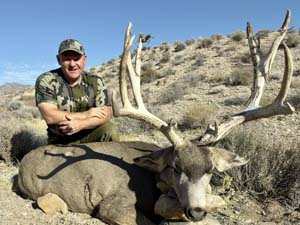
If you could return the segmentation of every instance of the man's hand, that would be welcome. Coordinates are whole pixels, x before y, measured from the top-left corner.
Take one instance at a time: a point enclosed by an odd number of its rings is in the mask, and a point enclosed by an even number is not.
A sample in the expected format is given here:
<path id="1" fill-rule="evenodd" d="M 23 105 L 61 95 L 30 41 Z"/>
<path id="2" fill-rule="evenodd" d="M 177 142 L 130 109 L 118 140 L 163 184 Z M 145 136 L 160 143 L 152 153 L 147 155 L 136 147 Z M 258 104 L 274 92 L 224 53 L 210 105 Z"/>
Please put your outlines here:
<path id="1" fill-rule="evenodd" d="M 64 120 L 58 123 L 60 132 L 65 135 L 70 135 L 74 134 L 78 132 L 82 129 L 80 120 L 74 119 L 66 115 Z"/>
<path id="2" fill-rule="evenodd" d="M 100 119 L 104 118 L 107 114 L 106 109 L 105 111 L 105 107 L 92 107 L 94 108 L 90 108 L 87 112 L 86 110 L 87 116 L 87 118 L 96 117 L 100 118 Z"/>

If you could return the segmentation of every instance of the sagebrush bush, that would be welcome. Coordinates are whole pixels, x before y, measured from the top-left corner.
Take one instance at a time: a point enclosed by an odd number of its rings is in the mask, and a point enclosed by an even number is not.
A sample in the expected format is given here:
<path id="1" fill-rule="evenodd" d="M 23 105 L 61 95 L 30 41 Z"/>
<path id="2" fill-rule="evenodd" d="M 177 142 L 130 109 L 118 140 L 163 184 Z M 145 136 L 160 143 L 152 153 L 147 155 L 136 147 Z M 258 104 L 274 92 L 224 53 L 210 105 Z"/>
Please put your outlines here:
<path id="1" fill-rule="evenodd" d="M 164 52 L 162 55 L 162 57 L 159 62 L 162 63 L 166 63 L 170 61 L 171 55 L 169 52 Z"/>
<path id="2" fill-rule="evenodd" d="M 256 36 L 262 39 L 263 38 L 265 38 L 269 36 L 269 34 L 273 31 L 265 29 L 263 30 L 258 30 L 260 31 L 256 32 Z"/>
<path id="3" fill-rule="evenodd" d="M 175 66 L 179 65 L 184 62 L 184 60 L 182 56 L 183 55 L 178 55 L 176 56 L 175 56 L 173 61 L 172 62 L 173 65 Z"/>
<path id="4" fill-rule="evenodd" d="M 46 138 L 45 134 L 37 134 L 37 131 L 34 130 L 26 125 L 27 119 L 25 120 L 15 116 L 16 115 L 8 112 L 2 112 L 0 119 L 0 160 L 4 160 L 8 164 L 12 164 L 16 163 L 27 153 L 34 148 L 46 143 Z"/>
<path id="5" fill-rule="evenodd" d="M 170 46 L 169 46 L 168 42 L 163 42 L 159 47 L 161 51 L 169 51 L 170 50 Z"/>
<path id="6" fill-rule="evenodd" d="M 223 35 L 219 34 L 215 34 L 210 37 L 213 41 L 218 41 L 222 39 L 223 37 Z"/>
<path id="7" fill-rule="evenodd" d="M 13 100 L 9 102 L 7 107 L 9 111 L 15 111 L 20 109 L 23 105 L 23 103 L 19 101 L 15 100 Z"/>
<path id="8" fill-rule="evenodd" d="M 186 84 L 181 82 L 175 82 L 167 87 L 164 91 L 162 91 L 158 99 L 157 99 L 159 104 L 168 104 L 173 102 L 177 100 L 181 100 L 186 93 Z"/>
<path id="9" fill-rule="evenodd" d="M 178 52 L 182 51 L 186 49 L 186 47 L 184 43 L 176 42 L 175 43 L 174 52 Z"/>
<path id="10" fill-rule="evenodd" d="M 246 52 L 240 57 L 240 61 L 243 63 L 250 64 L 252 62 L 250 53 L 248 52 Z"/>
<path id="11" fill-rule="evenodd" d="M 233 41 L 238 42 L 239 42 L 245 39 L 246 37 L 246 33 L 243 31 L 239 31 L 237 32 L 236 32 L 230 35 L 230 37 Z"/>
<path id="12" fill-rule="evenodd" d="M 23 157 L 32 150 L 40 146 L 48 144 L 47 143 L 47 137 L 40 134 L 37 134 L 36 131 L 31 128 L 27 127 L 22 127 L 19 131 L 15 132 L 11 138 L 11 158 L 14 163 L 19 162 L 20 162 Z"/>
<path id="13" fill-rule="evenodd" d="M 189 74 L 188 74 L 179 79 L 178 79 L 177 83 L 178 82 L 185 84 L 186 88 L 196 87 L 199 86 L 199 82 L 203 81 L 206 77 L 205 75 L 196 73 L 191 73 Z"/>
<path id="14" fill-rule="evenodd" d="M 186 40 L 185 43 L 187 46 L 191 45 L 195 43 L 195 40 L 193 39 L 189 39 L 191 40 Z"/>
<path id="15" fill-rule="evenodd" d="M 219 143 L 219 146 L 236 153 L 240 156 L 247 158 L 249 161 L 246 165 L 231 169 L 225 173 L 233 178 L 233 185 L 236 189 L 250 193 L 259 198 L 275 197 L 280 200 L 280 196 L 289 200 L 287 203 L 293 206 L 300 203 L 300 190 L 292 190 L 292 188 L 300 184 L 300 175 L 297 168 L 300 168 L 300 141 L 292 141 L 288 142 L 284 139 L 278 139 L 277 135 L 272 138 L 261 135 L 261 133 L 254 129 L 243 130 L 242 128 L 237 131 L 230 134 Z M 219 177 L 214 177 L 213 181 L 217 184 Z M 289 198 L 293 195 L 294 199 Z"/>
<path id="16" fill-rule="evenodd" d="M 161 78 L 161 76 L 159 72 L 158 72 L 154 69 L 153 68 L 152 64 L 144 64 L 141 68 L 141 83 L 149 83 L 159 78 Z"/>
<path id="17" fill-rule="evenodd" d="M 299 45 L 300 41 L 300 34 L 296 32 L 290 32 L 292 33 L 288 33 L 287 36 L 286 43 L 288 47 L 293 48 L 297 47 Z"/>
<path id="18" fill-rule="evenodd" d="M 232 105 L 236 106 L 243 105 L 245 104 L 245 99 L 238 97 L 234 98 L 232 98 L 224 100 L 224 105 L 227 106 L 234 106 Z"/>
<path id="19" fill-rule="evenodd" d="M 247 86 L 252 82 L 253 78 L 253 71 L 249 69 L 236 69 L 232 71 L 230 75 L 226 77 L 225 84 L 228 85 L 235 86 L 239 85 L 243 85 Z"/>
<path id="20" fill-rule="evenodd" d="M 196 104 L 198 105 L 193 105 L 188 108 L 185 112 L 178 126 L 179 129 L 184 130 L 190 129 L 201 128 L 206 127 L 209 122 L 211 122 L 211 121 L 214 116 L 216 110 L 215 107 L 208 105 L 200 105 Z"/>
<path id="21" fill-rule="evenodd" d="M 197 49 L 208 48 L 212 46 L 213 42 L 213 40 L 209 38 L 204 38 L 206 39 L 201 39 L 199 40 L 197 45 Z"/>
<path id="22" fill-rule="evenodd" d="M 205 56 L 201 54 L 197 55 L 195 59 L 195 63 L 192 65 L 199 66 L 203 66 L 205 61 Z"/>

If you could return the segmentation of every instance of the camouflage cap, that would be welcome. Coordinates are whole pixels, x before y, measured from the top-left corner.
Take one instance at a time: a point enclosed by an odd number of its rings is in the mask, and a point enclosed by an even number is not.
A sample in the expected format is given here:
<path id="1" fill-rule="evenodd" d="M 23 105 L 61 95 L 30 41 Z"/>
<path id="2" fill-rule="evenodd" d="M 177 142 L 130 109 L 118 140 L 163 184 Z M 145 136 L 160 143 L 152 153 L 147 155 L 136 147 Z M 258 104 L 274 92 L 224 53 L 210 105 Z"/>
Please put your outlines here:
<path id="1" fill-rule="evenodd" d="M 61 42 L 59 47 L 58 54 L 60 54 L 66 51 L 74 51 L 82 55 L 86 54 L 85 53 L 84 47 L 83 46 L 79 41 L 72 39 L 67 39 Z"/>

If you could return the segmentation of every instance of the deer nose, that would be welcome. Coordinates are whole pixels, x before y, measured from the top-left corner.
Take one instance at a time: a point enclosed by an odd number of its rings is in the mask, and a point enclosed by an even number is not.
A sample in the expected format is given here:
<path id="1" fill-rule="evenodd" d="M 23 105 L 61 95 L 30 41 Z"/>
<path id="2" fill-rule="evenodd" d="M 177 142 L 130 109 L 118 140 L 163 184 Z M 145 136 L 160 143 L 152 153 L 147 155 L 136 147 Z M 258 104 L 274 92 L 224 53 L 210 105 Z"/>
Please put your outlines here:
<path id="1" fill-rule="evenodd" d="M 207 212 L 201 208 L 200 207 L 196 207 L 194 208 L 187 208 L 183 211 L 185 211 L 185 214 L 189 220 L 195 221 L 199 221 L 203 219 L 206 216 Z"/>

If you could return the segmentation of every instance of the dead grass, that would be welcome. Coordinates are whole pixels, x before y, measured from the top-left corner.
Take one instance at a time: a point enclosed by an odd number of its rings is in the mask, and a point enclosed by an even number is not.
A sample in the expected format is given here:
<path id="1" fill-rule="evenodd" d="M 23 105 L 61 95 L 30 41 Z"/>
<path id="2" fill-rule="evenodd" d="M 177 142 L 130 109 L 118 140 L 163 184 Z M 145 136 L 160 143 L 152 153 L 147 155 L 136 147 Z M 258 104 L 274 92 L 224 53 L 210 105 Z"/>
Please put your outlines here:
<path id="1" fill-rule="evenodd" d="M 274 198 L 284 201 L 283 203 L 293 207 L 300 202 L 300 190 L 291 190 L 295 185 L 299 185 L 300 175 L 297 171 L 300 166 L 300 141 L 291 141 L 287 142 L 283 139 L 279 139 L 274 135 L 272 139 L 263 135 L 256 130 L 246 129 L 248 130 L 239 129 L 239 131 L 232 133 L 221 142 L 220 146 L 224 147 L 229 150 L 236 153 L 241 156 L 249 159 L 249 162 L 245 165 L 241 167 L 235 168 L 226 173 L 228 175 L 233 178 L 233 186 L 238 190 L 247 192 L 259 199 Z M 294 196 L 293 200 L 288 196 Z M 225 177 L 223 174 L 221 177 Z"/>

